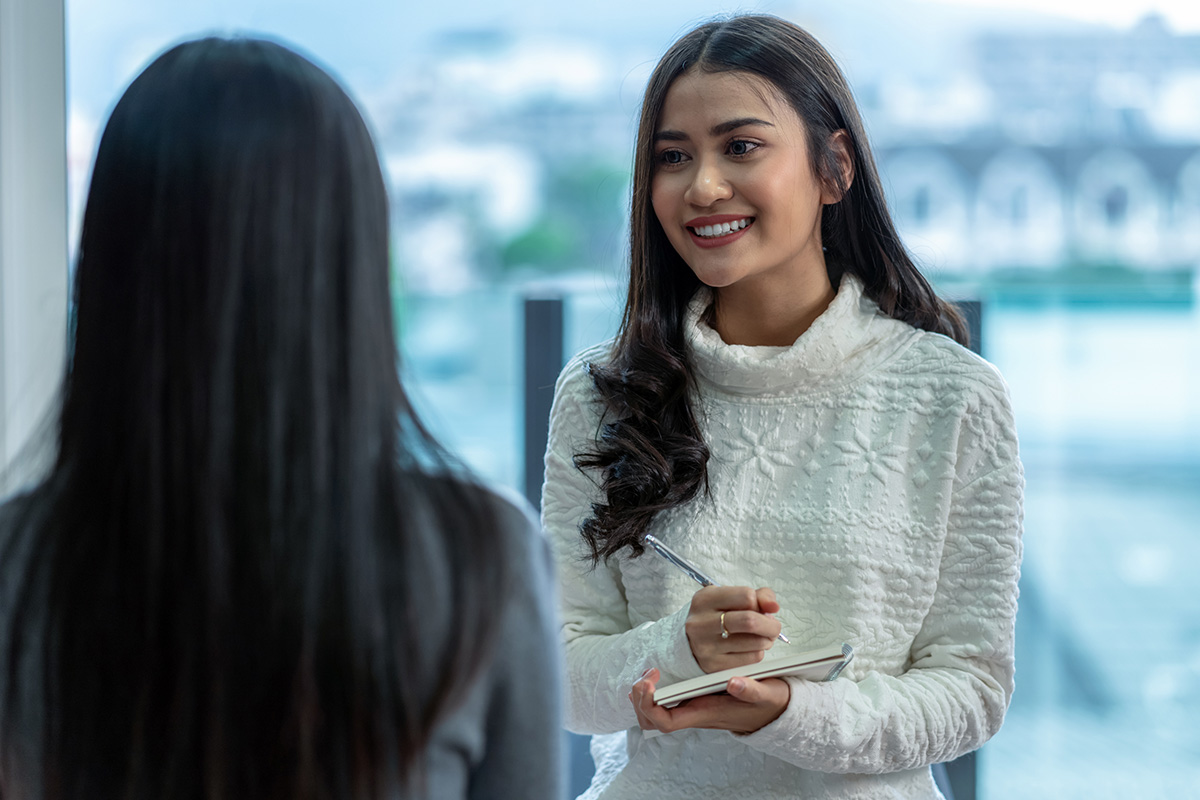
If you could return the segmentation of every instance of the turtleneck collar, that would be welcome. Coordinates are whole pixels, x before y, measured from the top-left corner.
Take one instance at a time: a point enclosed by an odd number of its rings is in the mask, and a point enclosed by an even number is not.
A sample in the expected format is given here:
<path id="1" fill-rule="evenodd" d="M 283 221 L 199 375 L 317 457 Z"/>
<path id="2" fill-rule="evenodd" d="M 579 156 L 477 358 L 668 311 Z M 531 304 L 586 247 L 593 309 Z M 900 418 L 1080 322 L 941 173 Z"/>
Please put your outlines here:
<path id="1" fill-rule="evenodd" d="M 895 347 L 873 347 L 890 339 L 899 347 L 914 330 L 904 323 L 884 316 L 873 301 L 863 295 L 863 285 L 857 277 L 847 273 L 841 279 L 837 294 L 828 307 L 792 345 L 783 347 L 729 345 L 701 318 L 713 299 L 710 289 L 702 288 L 689 304 L 684 321 L 684 334 L 695 369 L 702 380 L 718 389 L 737 394 L 764 394 L 784 391 L 804 393 L 827 389 L 857 377 L 895 351 Z"/>

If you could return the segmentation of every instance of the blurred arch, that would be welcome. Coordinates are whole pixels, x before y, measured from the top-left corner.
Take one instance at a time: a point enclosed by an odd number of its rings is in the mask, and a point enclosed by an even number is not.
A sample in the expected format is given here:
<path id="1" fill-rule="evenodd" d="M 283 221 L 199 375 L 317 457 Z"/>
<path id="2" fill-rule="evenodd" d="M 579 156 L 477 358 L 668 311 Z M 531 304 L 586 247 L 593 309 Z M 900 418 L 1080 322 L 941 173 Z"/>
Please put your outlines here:
<path id="1" fill-rule="evenodd" d="M 1162 240 L 1160 226 L 1163 219 L 1161 193 L 1146 165 L 1129 151 L 1117 148 L 1107 148 L 1095 154 L 1081 167 L 1076 184 L 1074 202 L 1077 247 L 1080 255 L 1087 260 L 1141 266 L 1151 266 L 1161 261 Z"/>
<path id="2" fill-rule="evenodd" d="M 975 224 L 978 258 L 982 267 L 1025 267 L 1054 268 L 1062 262 L 1066 245 L 1064 191 L 1060 180 L 1043 157 L 1027 148 L 1010 148 L 996 153 L 984 166 L 981 172 L 976 197 L 976 215 Z"/>
<path id="3" fill-rule="evenodd" d="M 970 192 L 967 179 L 960 167 L 943 153 L 931 148 L 894 151 L 882 165 L 885 186 L 898 229 L 917 259 L 936 269 L 961 270 L 968 262 Z"/>

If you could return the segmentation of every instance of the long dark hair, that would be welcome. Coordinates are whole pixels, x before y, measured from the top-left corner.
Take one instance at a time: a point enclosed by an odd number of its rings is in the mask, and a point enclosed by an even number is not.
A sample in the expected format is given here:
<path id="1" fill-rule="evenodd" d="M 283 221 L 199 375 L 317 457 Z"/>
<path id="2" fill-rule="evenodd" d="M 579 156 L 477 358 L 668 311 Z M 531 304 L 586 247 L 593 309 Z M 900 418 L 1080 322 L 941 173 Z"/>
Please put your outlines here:
<path id="1" fill-rule="evenodd" d="M 12 504 L 16 519 L 0 540 L 0 776 L 22 798 L 390 798 L 419 776 L 421 750 L 490 647 L 506 576 L 488 494 L 469 483 L 418 422 L 399 382 L 390 298 L 387 196 L 372 138 L 352 100 L 325 71 L 285 47 L 263 40 L 209 38 L 178 45 L 157 58 L 129 87 L 113 110 L 99 146 L 88 196 L 75 282 L 76 331 L 62 405 L 57 458 L 47 480 Z M 455 630 L 431 629 L 442 613 Z"/>
<path id="2" fill-rule="evenodd" d="M 960 315 L 936 295 L 903 246 L 889 214 L 879 177 L 851 91 L 835 61 L 816 39 L 796 25 L 770 15 L 746 15 L 703 24 L 682 37 L 663 56 L 651 76 L 643 100 L 636 146 L 631 211 L 630 281 L 627 300 L 612 358 L 607 364 L 590 364 L 590 374 L 608 414 L 595 451 L 577 454 L 576 466 L 601 470 L 605 496 L 581 527 L 595 561 L 629 547 L 635 557 L 643 552 L 642 535 L 657 512 L 685 504 L 707 488 L 708 449 L 701 435 L 691 397 L 693 378 L 684 342 L 683 320 L 686 308 L 701 284 L 669 242 L 650 203 L 655 133 L 669 88 L 678 77 L 694 68 L 708 73 L 743 72 L 763 77 L 784 96 L 805 124 L 809 156 L 819 179 L 838 189 L 842 200 L 823 209 L 821 233 L 833 285 L 848 271 L 861 279 L 865 293 L 889 316 L 966 343 L 967 329 Z M 846 188 L 830 137 L 845 130 L 853 159 L 853 181 Z"/>

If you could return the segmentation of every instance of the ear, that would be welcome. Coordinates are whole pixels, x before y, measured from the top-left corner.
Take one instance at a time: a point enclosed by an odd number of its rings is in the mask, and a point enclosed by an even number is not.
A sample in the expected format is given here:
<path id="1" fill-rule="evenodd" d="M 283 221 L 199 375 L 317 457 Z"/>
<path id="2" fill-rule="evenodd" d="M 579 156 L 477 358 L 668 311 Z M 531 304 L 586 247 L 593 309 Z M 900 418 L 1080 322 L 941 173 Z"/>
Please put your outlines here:
<path id="1" fill-rule="evenodd" d="M 838 184 L 827 183 L 822 192 L 821 202 L 826 205 L 840 202 L 845 192 L 848 191 L 854 179 L 854 161 L 853 146 L 848 132 L 844 129 L 839 129 L 831 134 L 828 141 L 828 153 L 832 156 L 832 160 L 836 166 L 836 176 Z"/>

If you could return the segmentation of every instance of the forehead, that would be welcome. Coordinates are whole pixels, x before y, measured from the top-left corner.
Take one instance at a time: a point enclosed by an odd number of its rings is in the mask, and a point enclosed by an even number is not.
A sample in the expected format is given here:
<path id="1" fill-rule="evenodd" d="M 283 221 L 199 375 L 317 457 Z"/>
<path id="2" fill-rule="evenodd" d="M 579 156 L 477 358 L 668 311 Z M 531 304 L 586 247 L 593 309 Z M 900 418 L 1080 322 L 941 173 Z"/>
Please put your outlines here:
<path id="1" fill-rule="evenodd" d="M 749 72 L 732 71 L 712 73 L 694 67 L 678 77 L 668 89 L 657 129 L 683 129 L 690 123 L 705 126 L 742 118 L 756 118 L 779 125 L 785 124 L 802 127 L 801 120 L 777 88 L 767 80 Z"/>

